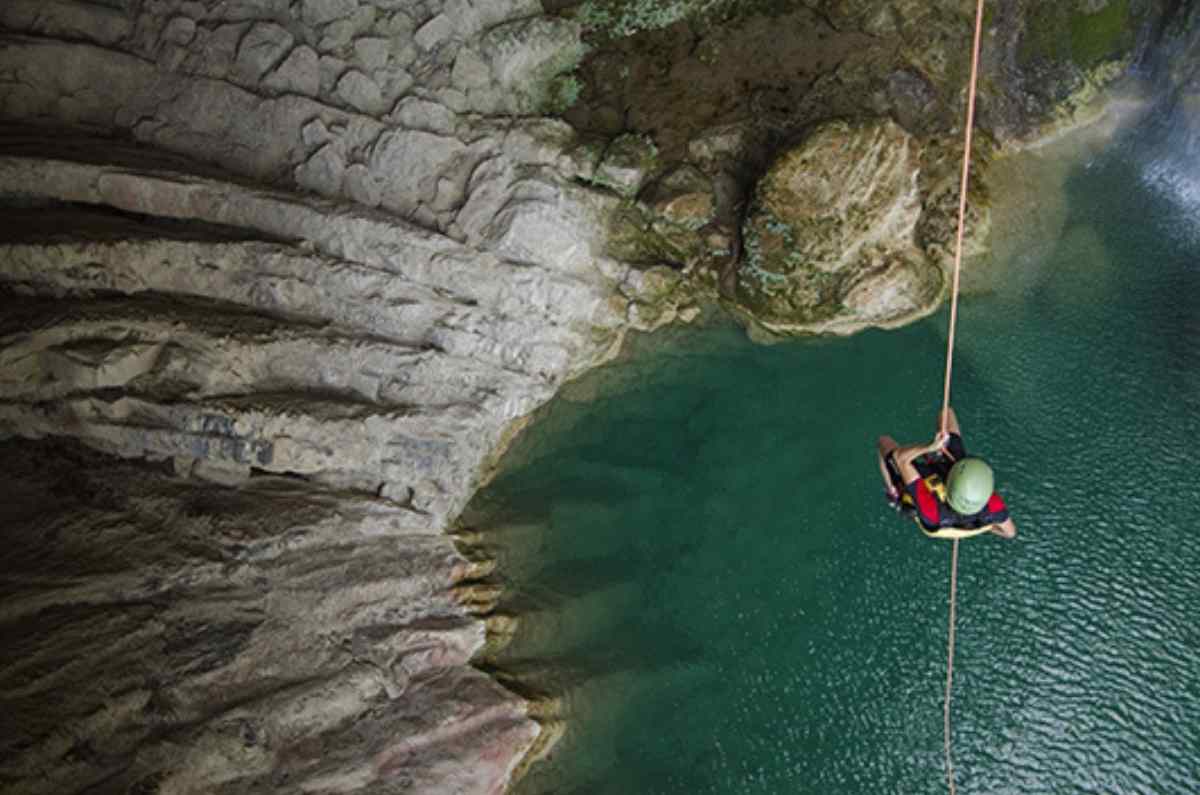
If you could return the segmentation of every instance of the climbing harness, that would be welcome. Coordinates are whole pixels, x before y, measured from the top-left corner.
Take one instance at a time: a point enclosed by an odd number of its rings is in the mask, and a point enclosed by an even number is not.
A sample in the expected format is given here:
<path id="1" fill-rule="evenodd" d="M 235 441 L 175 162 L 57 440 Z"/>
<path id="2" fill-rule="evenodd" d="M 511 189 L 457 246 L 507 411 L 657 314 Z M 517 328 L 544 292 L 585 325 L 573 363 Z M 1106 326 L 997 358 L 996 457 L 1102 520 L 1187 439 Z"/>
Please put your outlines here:
<path id="1" fill-rule="evenodd" d="M 887 497 L 894 508 L 904 515 L 909 516 L 925 536 L 936 539 L 947 540 L 971 538 L 991 531 L 991 522 L 982 522 L 978 526 L 970 527 L 962 525 L 940 527 L 933 529 L 926 527 L 919 514 L 917 504 L 912 495 L 904 486 L 902 477 L 889 453 L 885 461 L 891 483 L 898 493 L 896 497 Z M 940 457 L 927 455 L 917 458 L 913 463 L 915 469 L 928 490 L 942 502 L 948 502 L 949 497 L 946 479 L 951 467 L 949 462 Z"/>
<path id="2" fill-rule="evenodd" d="M 984 0 L 977 0 L 972 61 L 969 86 L 956 241 L 943 397 L 941 431 L 944 436 L 948 430 L 948 416 L 961 266 L 973 132 L 979 60 L 983 22 Z M 957 567 L 959 538 L 952 540 L 947 667 L 944 701 L 944 743 L 947 778 L 950 795 L 956 795 L 956 790 L 951 749 L 951 700 L 955 635 Z"/>

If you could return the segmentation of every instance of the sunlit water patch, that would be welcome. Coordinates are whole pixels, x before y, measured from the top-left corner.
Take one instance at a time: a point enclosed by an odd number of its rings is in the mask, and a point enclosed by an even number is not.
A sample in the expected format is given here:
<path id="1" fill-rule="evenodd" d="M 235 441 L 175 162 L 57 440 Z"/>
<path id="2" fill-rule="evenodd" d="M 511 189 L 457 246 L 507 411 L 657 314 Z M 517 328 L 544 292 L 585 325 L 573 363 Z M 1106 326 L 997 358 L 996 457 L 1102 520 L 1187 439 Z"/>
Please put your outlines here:
<path id="1" fill-rule="evenodd" d="M 499 663 L 561 697 L 570 728 L 562 744 L 522 782 L 521 793 L 936 793 L 945 791 L 941 741 L 949 546 L 928 540 L 885 507 L 873 455 L 875 437 L 886 432 L 906 441 L 930 438 L 940 395 L 945 313 L 905 329 L 761 348 L 727 326 L 667 333 L 642 341 L 632 356 L 571 386 L 519 440 L 502 475 L 476 502 L 470 516 L 487 529 L 509 587 L 506 608 L 523 616 L 521 630 Z M 1200 792 L 1200 466 L 1200 256 L 1193 218 L 1143 180 L 1145 163 L 1131 139 L 1096 156 L 1045 150 L 1013 168 L 1012 205 L 998 209 L 990 277 L 962 305 L 954 397 L 968 444 L 991 458 L 1021 531 L 1016 542 L 979 538 L 962 545 L 953 737 L 960 793 Z M 1020 221 L 1042 200 L 1054 214 L 1041 224 Z"/>

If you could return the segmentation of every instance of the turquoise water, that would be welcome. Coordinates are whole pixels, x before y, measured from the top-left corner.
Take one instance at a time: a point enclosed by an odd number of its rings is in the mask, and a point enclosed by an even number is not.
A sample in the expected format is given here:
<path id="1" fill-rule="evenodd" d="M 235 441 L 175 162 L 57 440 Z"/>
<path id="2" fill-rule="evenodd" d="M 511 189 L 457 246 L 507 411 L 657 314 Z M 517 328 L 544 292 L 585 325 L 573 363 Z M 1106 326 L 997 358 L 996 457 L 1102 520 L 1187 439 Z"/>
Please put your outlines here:
<path id="1" fill-rule="evenodd" d="M 472 509 L 507 579 L 506 610 L 522 615 L 521 631 L 498 662 L 559 698 L 569 729 L 563 743 L 520 784 L 520 793 L 944 793 L 941 701 L 945 667 L 949 544 L 928 540 L 884 506 L 873 453 L 876 436 L 888 432 L 904 442 L 930 438 L 940 400 L 945 312 L 903 330 L 761 347 L 731 327 L 666 332 L 639 342 L 632 356 L 575 384 L 517 441 L 508 467 Z M 961 545 L 954 717 L 955 759 L 960 793 L 1200 793 L 1200 467 L 1200 213 L 1146 182 L 1144 142 L 1126 137 L 1097 156 L 1046 152 L 1013 171 L 1020 194 L 997 218 L 998 249 L 962 305 L 953 397 L 969 448 L 989 455 L 1021 532 L 1014 542 L 986 536 Z"/>

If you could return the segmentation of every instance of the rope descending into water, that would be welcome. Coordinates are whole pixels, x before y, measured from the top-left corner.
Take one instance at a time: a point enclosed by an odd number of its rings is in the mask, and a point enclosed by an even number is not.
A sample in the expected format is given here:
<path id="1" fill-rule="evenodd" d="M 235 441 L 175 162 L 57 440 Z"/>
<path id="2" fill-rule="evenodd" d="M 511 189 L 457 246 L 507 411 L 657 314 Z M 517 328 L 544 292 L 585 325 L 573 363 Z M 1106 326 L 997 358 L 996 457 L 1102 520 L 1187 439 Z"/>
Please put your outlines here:
<path id="1" fill-rule="evenodd" d="M 960 277 L 972 145 L 978 70 L 983 22 L 984 0 L 977 0 L 972 62 L 970 77 L 958 217 L 945 374 L 941 431 L 944 436 L 948 429 L 948 418 Z M 952 541 L 949 612 L 947 670 L 944 700 L 944 740 L 947 777 L 950 795 L 955 795 L 956 791 L 951 749 L 951 701 L 955 636 L 957 566 L 959 539 Z"/>
<path id="2" fill-rule="evenodd" d="M 951 795 L 955 795 L 956 791 L 951 752 L 951 715 L 950 711 L 955 637 L 956 589 L 956 583 L 958 548 L 958 538 L 952 542 L 952 554 L 950 588 L 949 623 L 947 666 L 947 672 L 944 701 L 944 732 L 945 754 L 949 791 Z"/>

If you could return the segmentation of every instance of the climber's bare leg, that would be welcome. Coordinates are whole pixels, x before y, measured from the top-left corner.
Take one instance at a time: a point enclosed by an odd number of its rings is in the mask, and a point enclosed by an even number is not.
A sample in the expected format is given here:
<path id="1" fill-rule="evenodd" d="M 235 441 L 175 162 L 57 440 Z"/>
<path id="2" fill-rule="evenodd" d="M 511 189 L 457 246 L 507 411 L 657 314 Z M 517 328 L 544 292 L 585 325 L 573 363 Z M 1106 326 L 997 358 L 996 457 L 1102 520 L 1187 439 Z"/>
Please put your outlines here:
<path id="1" fill-rule="evenodd" d="M 885 461 L 887 455 L 900 446 L 891 436 L 885 435 L 878 438 L 878 463 L 887 494 L 896 499 L 899 495 L 898 491 L 891 481 Z"/>

